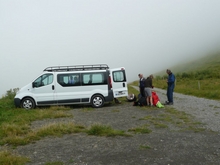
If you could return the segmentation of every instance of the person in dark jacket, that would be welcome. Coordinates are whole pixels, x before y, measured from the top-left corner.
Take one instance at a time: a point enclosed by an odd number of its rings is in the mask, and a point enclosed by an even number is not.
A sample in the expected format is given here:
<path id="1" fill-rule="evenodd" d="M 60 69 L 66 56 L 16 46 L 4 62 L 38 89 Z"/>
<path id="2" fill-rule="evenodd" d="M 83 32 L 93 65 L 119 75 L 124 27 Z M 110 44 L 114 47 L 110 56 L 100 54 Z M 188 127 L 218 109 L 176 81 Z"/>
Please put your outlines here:
<path id="1" fill-rule="evenodd" d="M 142 97 L 145 97 L 145 89 L 144 91 L 145 87 L 145 77 L 144 79 L 143 74 L 138 74 L 139 80 L 139 87 L 140 93 Z"/>
<path id="2" fill-rule="evenodd" d="M 173 105 L 173 93 L 175 86 L 175 75 L 170 71 L 172 70 L 167 69 L 166 72 L 168 74 L 167 85 L 167 97 L 168 101 L 166 101 L 166 104 L 169 105 Z"/>
<path id="3" fill-rule="evenodd" d="M 145 91 L 146 101 L 148 106 L 153 106 L 152 95 L 152 90 L 153 86 L 152 83 L 153 75 L 150 75 L 145 81 Z"/>

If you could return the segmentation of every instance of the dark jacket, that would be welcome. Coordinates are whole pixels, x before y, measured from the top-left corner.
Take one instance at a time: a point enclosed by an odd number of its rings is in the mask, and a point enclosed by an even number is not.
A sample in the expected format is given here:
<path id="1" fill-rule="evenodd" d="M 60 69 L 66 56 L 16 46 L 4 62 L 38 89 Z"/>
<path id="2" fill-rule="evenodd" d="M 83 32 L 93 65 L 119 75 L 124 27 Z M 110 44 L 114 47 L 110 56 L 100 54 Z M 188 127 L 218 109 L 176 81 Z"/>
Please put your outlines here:
<path id="1" fill-rule="evenodd" d="M 168 82 L 168 86 L 174 86 L 175 84 L 175 75 L 171 72 L 168 77 L 167 84 Z"/>
<path id="2" fill-rule="evenodd" d="M 152 80 L 149 76 L 145 81 L 145 87 L 153 88 L 152 81 Z"/>
<path id="3" fill-rule="evenodd" d="M 140 88 L 144 88 L 145 86 L 145 78 L 143 78 L 139 80 L 139 86 Z"/>

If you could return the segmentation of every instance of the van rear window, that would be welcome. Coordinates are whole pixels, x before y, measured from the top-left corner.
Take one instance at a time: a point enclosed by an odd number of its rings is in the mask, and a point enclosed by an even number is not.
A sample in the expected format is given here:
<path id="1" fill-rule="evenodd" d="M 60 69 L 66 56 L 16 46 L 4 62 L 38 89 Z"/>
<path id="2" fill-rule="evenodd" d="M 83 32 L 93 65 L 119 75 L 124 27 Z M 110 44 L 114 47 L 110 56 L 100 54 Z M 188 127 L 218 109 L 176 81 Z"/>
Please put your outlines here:
<path id="1" fill-rule="evenodd" d="M 113 81 L 116 82 L 122 82 L 126 81 L 125 71 L 123 70 L 119 70 L 117 71 L 113 71 Z"/>

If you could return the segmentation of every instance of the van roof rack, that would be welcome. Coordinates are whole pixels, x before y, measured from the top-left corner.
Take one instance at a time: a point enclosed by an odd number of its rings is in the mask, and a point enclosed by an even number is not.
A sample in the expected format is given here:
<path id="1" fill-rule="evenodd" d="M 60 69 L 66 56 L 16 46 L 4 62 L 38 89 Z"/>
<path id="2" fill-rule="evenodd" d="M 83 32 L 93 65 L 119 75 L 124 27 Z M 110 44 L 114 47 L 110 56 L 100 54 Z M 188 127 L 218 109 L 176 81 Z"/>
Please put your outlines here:
<path id="1" fill-rule="evenodd" d="M 109 69 L 108 65 L 106 64 L 97 64 L 93 65 L 81 65 L 65 66 L 53 66 L 45 68 L 43 71 L 53 72 L 53 71 L 57 72 L 68 71 L 74 71 L 89 70 L 104 70 Z"/>

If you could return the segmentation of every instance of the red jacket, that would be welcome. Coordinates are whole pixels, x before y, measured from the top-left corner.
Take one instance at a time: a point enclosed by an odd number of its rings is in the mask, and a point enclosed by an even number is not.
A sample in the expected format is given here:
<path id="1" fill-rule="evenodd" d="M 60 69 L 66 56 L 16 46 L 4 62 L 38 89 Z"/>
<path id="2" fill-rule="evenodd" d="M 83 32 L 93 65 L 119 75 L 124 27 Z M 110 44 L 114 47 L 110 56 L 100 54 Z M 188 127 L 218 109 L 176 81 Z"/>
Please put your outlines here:
<path id="1" fill-rule="evenodd" d="M 157 94 L 155 93 L 157 92 L 152 91 L 152 95 L 153 105 L 155 105 L 156 107 L 156 105 L 159 100 L 159 98 Z"/>

